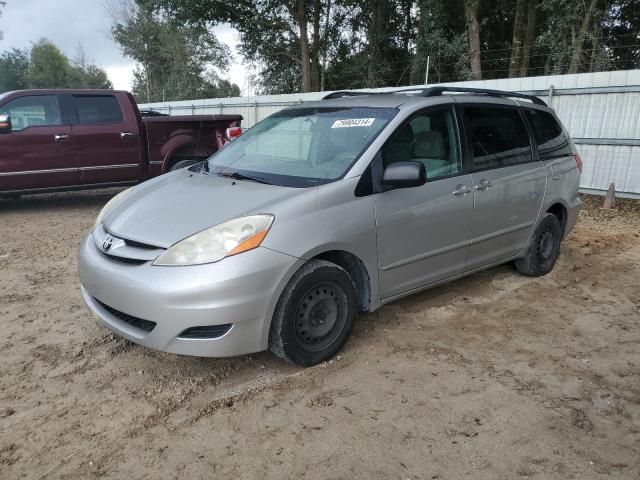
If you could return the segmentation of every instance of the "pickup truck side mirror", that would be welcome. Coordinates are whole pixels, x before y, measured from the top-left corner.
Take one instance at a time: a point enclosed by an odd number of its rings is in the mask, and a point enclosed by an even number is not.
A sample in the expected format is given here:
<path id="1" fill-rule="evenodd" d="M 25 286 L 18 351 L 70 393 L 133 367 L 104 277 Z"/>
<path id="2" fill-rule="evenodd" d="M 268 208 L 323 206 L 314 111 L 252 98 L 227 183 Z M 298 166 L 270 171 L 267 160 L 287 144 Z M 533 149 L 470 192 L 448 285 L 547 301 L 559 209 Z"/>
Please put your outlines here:
<path id="1" fill-rule="evenodd" d="M 389 164 L 383 172 L 382 185 L 395 188 L 407 188 L 420 186 L 426 183 L 427 178 L 425 165 L 423 163 L 414 161 L 398 162 Z"/>
<path id="2" fill-rule="evenodd" d="M 9 115 L 0 115 L 0 133 L 10 133 L 12 129 L 11 119 Z"/>

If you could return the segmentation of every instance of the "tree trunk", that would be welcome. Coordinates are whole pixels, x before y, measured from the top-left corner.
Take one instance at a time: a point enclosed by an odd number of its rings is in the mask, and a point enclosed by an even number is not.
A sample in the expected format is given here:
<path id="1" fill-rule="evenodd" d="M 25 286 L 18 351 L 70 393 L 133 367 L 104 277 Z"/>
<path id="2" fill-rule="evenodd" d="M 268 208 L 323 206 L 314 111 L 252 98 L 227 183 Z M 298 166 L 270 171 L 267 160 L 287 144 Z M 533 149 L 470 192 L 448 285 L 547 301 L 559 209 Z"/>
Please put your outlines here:
<path id="1" fill-rule="evenodd" d="M 301 53 L 301 63 L 302 85 L 303 92 L 312 92 L 311 61 L 311 54 L 309 42 L 306 15 L 306 0 L 296 0 L 295 8 L 290 10 L 299 28 L 299 34 L 298 41 Z"/>
<path id="2" fill-rule="evenodd" d="M 412 32 L 412 19 L 411 12 L 413 4 L 413 0 L 405 0 L 403 16 L 404 16 L 405 23 L 404 27 L 403 50 L 409 55 L 410 40 Z"/>
<path id="3" fill-rule="evenodd" d="M 535 40 L 537 11 L 538 5 L 538 0 L 529 0 L 527 19 L 526 32 L 524 43 L 521 53 L 521 58 L 519 76 L 523 78 L 527 76 L 530 63 L 530 54 L 532 45 Z"/>
<path id="4" fill-rule="evenodd" d="M 582 49 L 586 35 L 591 24 L 593 15 L 599 0 L 590 0 L 586 10 L 584 14 L 583 19 L 578 32 L 574 37 L 572 41 L 572 51 L 571 60 L 568 73 L 572 74 L 574 73 L 578 73 L 581 65 Z"/>
<path id="5" fill-rule="evenodd" d="M 327 59 L 328 45 L 328 35 L 332 0 L 327 0 L 327 5 L 325 22 L 322 43 L 322 51 L 323 49 L 320 83 L 320 91 L 324 91 L 325 89 Z"/>
<path id="6" fill-rule="evenodd" d="M 313 23 L 313 29 L 312 44 L 310 48 L 311 54 L 311 65 L 310 69 L 311 81 L 311 91 L 320 91 L 320 47 L 321 43 L 320 34 L 320 22 L 322 9 L 321 0 L 314 0 Z"/>
<path id="7" fill-rule="evenodd" d="M 470 64 L 473 78 L 476 80 L 482 79 L 480 44 L 480 27 L 478 19 L 478 8 L 479 0 L 465 0 L 465 14 L 470 46 Z"/>
<path id="8" fill-rule="evenodd" d="M 527 4 L 527 0 L 517 0 L 514 21 L 509 68 L 508 77 L 513 78 L 517 76 L 520 69 L 522 50 L 524 46 L 523 40 L 525 27 L 524 22 Z"/>
<path id="9" fill-rule="evenodd" d="M 366 86 L 372 88 L 382 86 L 384 82 L 381 74 L 384 63 L 383 53 L 385 49 L 385 41 L 387 43 L 389 0 L 370 0 L 371 12 L 371 16 L 368 30 L 369 52 Z"/>

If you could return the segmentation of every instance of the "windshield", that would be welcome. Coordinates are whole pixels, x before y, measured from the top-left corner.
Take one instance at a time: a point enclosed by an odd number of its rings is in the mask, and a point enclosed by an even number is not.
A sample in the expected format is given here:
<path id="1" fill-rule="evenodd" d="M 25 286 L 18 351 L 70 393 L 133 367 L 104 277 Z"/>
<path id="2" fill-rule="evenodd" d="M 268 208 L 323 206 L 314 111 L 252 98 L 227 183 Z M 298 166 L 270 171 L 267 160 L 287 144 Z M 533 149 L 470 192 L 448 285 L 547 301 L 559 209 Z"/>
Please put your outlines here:
<path id="1" fill-rule="evenodd" d="M 306 187 L 337 180 L 344 175 L 395 114 L 398 110 L 391 108 L 351 108 L 298 108 L 281 111 L 265 119 L 204 162 L 200 171 L 277 185 L 297 187 Z"/>

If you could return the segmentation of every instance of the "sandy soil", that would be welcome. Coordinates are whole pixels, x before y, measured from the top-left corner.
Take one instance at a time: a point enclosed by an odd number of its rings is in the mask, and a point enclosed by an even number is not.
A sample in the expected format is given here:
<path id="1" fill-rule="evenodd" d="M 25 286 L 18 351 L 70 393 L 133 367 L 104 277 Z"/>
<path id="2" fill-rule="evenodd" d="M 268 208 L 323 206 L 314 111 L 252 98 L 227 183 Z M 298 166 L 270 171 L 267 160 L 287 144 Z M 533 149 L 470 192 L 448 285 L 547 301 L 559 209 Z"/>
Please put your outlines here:
<path id="1" fill-rule="evenodd" d="M 115 191 L 38 196 L 0 202 L 0 478 L 55 479 L 127 478 L 348 479 L 422 479 L 613 478 L 640 479 L 640 214 L 632 202 L 621 205 L 623 210 L 612 214 L 592 207 L 582 212 L 578 227 L 564 244 L 555 272 L 539 280 L 522 277 L 508 264 L 397 302 L 361 318 L 344 352 L 332 362 L 304 370 L 282 363 L 267 353 L 232 359 L 196 359 L 153 352 L 118 338 L 99 326 L 85 308 L 79 296 L 75 262 L 76 247 L 101 207 Z"/>

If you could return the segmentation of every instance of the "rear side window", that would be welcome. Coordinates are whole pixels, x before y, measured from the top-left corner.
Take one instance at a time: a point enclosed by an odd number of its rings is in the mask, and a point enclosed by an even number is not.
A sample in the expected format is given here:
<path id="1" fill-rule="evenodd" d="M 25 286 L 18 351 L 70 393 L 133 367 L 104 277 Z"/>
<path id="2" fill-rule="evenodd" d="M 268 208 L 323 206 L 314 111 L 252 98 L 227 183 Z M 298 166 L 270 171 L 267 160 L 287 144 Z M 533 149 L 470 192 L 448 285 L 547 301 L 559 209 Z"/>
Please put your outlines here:
<path id="1" fill-rule="evenodd" d="M 485 106 L 472 106 L 464 108 L 464 114 L 473 154 L 473 170 L 480 170 L 521 164 L 532 161 L 530 141 L 528 134 L 521 116 L 517 109 Z"/>
<path id="2" fill-rule="evenodd" d="M 569 140 L 558 122 L 552 114 L 543 111 L 530 109 L 525 109 L 525 114 L 533 130 L 535 140 L 537 144 L 539 155 L 541 160 L 547 160 L 560 157 L 573 155 Z"/>
<path id="3" fill-rule="evenodd" d="M 109 95 L 92 96 L 82 95 L 80 96 L 74 96 L 76 110 L 77 114 L 78 124 L 83 125 L 108 124 L 123 122 L 123 115 L 118 101 L 115 96 Z"/>
<path id="4" fill-rule="evenodd" d="M 10 101 L 4 105 L 0 107 L 0 115 L 10 115 L 12 124 L 12 131 L 16 131 L 35 126 L 53 126 L 62 124 L 62 119 L 57 95 L 38 95 L 36 96 L 23 96 Z"/>

